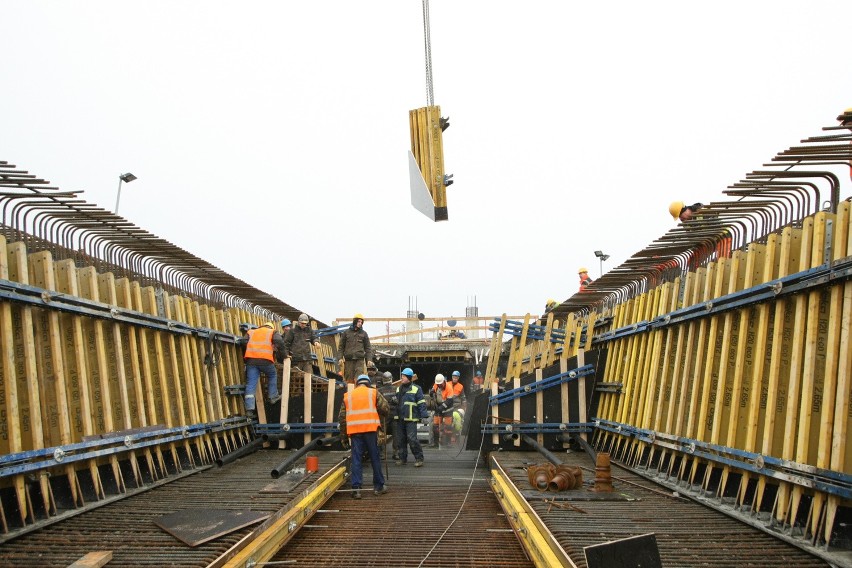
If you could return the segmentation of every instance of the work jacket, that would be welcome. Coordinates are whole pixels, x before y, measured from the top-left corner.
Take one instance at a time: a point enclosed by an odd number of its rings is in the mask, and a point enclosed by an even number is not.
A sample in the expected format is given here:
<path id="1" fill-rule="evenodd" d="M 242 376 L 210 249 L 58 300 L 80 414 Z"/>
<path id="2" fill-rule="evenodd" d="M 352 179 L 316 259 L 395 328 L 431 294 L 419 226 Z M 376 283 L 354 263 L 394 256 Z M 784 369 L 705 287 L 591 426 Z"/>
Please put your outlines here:
<path id="1" fill-rule="evenodd" d="M 361 328 L 356 328 L 352 326 L 342 333 L 339 345 L 340 347 L 340 357 L 346 360 L 360 360 L 358 359 L 372 360 L 372 351 L 370 341 L 367 333 Z"/>
<path id="2" fill-rule="evenodd" d="M 428 418 L 429 414 L 425 402 L 425 398 L 421 388 L 413 383 L 406 386 L 400 386 L 397 388 L 398 410 L 399 419 L 403 421 L 415 422 L 423 418 Z"/>
<path id="3" fill-rule="evenodd" d="M 249 337 L 244 356 L 245 359 L 260 359 L 274 362 L 273 349 L 273 336 L 275 332 L 267 327 L 256 328 L 247 332 Z"/>
<path id="4" fill-rule="evenodd" d="M 388 400 L 374 389 L 367 387 L 363 384 L 354 389 L 349 393 L 345 394 L 343 403 L 340 408 L 338 419 L 341 433 L 345 433 L 347 435 L 351 433 L 360 433 L 349 430 L 349 407 L 346 406 L 351 394 L 358 393 L 358 396 L 371 397 L 366 399 L 367 405 L 373 398 L 375 401 L 374 408 L 379 417 L 384 417 L 388 415 Z M 362 419 L 353 414 L 351 419 L 356 422 L 360 422 Z M 365 431 L 368 432 L 376 431 L 379 426 Z M 364 395 L 363 391 L 372 391 Z M 376 418 L 380 424 L 381 418 Z M 373 395 L 370 393 L 378 393 Z"/>
<path id="5" fill-rule="evenodd" d="M 291 357 L 293 362 L 312 361 L 312 356 L 311 347 L 317 340 L 315 331 L 307 324 L 303 329 L 298 323 L 286 333 L 284 340 L 285 346 L 284 353 L 284 357 Z"/>
<path id="6" fill-rule="evenodd" d="M 377 431 L 381 424 L 377 407 L 377 391 L 364 385 L 361 385 L 344 395 L 344 403 L 346 410 L 346 431 L 348 435 Z"/>

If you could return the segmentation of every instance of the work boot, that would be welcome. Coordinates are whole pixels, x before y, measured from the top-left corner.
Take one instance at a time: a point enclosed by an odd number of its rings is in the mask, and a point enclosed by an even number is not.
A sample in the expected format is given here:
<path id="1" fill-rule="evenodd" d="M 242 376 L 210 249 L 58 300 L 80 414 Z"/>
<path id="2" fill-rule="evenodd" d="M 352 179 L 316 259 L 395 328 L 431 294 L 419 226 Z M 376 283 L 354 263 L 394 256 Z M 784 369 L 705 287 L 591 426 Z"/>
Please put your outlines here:
<path id="1" fill-rule="evenodd" d="M 276 396 L 269 399 L 269 403 L 274 405 L 275 404 L 281 400 L 281 396 L 280 395 L 276 395 Z"/>
<path id="2" fill-rule="evenodd" d="M 417 460 L 415 463 L 415 467 L 422 467 L 424 464 L 423 460 Z"/>
<path id="3" fill-rule="evenodd" d="M 399 466 L 403 466 L 406 465 L 406 462 L 401 460 L 402 459 L 398 459 L 395 461 L 395 465 Z"/>
<path id="4" fill-rule="evenodd" d="M 353 499 L 360 499 L 362 498 L 360 488 L 354 489 L 352 496 Z"/>
<path id="5" fill-rule="evenodd" d="M 388 490 L 386 486 L 381 486 L 381 487 L 374 489 L 374 494 L 377 496 L 385 494 Z"/>

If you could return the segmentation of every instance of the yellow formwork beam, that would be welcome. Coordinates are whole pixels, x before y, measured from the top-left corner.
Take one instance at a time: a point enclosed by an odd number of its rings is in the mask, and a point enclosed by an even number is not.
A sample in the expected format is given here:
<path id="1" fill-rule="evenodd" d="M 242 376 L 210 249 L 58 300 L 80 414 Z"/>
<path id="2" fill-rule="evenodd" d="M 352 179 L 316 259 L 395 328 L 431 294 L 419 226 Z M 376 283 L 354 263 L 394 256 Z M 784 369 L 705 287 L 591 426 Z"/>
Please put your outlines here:
<path id="1" fill-rule="evenodd" d="M 544 568 L 565 567 L 576 568 L 576 564 L 569 557 L 542 520 L 528 503 L 501 466 L 492 459 L 491 480 L 494 492 L 502 508 L 520 543 L 535 566 Z"/>
<path id="2" fill-rule="evenodd" d="M 409 111 L 411 145 L 411 151 L 419 168 L 434 203 L 436 221 L 448 219 L 446 191 L 446 187 L 444 183 L 444 164 L 442 132 L 440 118 L 440 106 L 429 106 Z"/>
<path id="3" fill-rule="evenodd" d="M 236 546 L 242 548 L 237 552 L 227 551 L 220 560 L 226 560 L 222 564 L 218 560 L 212 564 L 226 568 L 249 568 L 263 565 L 275 555 L 334 493 L 344 482 L 345 465 L 337 465 L 301 494 L 297 503 L 291 507 L 278 513 L 266 521 Z"/>

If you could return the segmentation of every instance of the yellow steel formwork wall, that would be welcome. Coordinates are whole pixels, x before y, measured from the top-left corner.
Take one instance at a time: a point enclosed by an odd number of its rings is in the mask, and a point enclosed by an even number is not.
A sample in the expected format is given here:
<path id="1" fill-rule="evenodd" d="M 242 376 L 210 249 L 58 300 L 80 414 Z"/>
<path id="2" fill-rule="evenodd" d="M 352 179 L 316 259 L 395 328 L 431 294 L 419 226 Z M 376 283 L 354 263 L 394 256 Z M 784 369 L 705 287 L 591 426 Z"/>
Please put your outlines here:
<path id="1" fill-rule="evenodd" d="M 444 166 L 442 130 L 440 124 L 440 106 L 428 106 L 410 111 L 410 125 L 411 151 L 419 167 L 433 200 L 436 211 L 436 220 L 445 220 L 447 216 L 446 188 L 444 184 Z"/>
<path id="2" fill-rule="evenodd" d="M 563 329 L 566 340 L 561 345 L 562 373 L 568 357 L 578 356 L 579 367 L 585 350 L 606 348 L 606 366 L 597 383 L 620 385 L 620 390 L 601 391 L 594 420 L 614 426 L 597 428 L 593 445 L 631 466 L 651 470 L 658 476 L 718 498 L 788 530 L 794 525 L 813 543 L 830 541 L 839 508 L 852 505 L 840 492 L 820 489 L 819 480 L 832 479 L 847 490 L 852 461 L 848 431 L 852 393 L 852 282 L 847 278 L 828 279 L 802 290 L 732 309 L 609 339 L 604 332 L 634 328 L 687 307 L 713 308 L 713 300 L 840 260 L 848 262 L 852 249 L 852 208 L 848 201 L 839 204 L 836 213 L 821 212 L 683 275 L 605 309 L 605 319 L 595 312 L 569 312 Z M 520 378 L 532 375 L 539 381 L 542 369 L 555 362 L 556 350 L 549 337 L 561 324 L 550 315 L 537 323 L 528 316 L 507 345 L 505 376 L 498 376 L 499 348 L 508 325 L 505 317 L 496 325 L 485 377 L 489 383 L 504 383 L 507 389 L 516 388 Z M 528 329 L 536 323 L 545 327 L 546 339 L 529 338 Z M 567 386 L 563 384 L 559 395 L 567 406 Z M 492 416 L 493 423 L 509 418 Z M 768 466 L 771 458 L 782 467 Z"/>
<path id="3" fill-rule="evenodd" d="M 243 444 L 250 437 L 248 420 L 232 428 L 215 428 L 220 421 L 241 412 L 242 397 L 227 397 L 224 386 L 242 383 L 242 361 L 236 345 L 190 333 L 177 333 L 107 318 L 51 309 L 46 299 L 43 308 L 30 303 L 2 300 L 0 304 L 0 341 L 3 351 L 0 379 L 0 451 L 4 459 L 0 469 L 52 457 L 56 464 L 34 472 L 0 476 L 2 532 L 48 519 L 65 510 L 155 482 L 190 467 L 203 465 Z M 234 309 L 225 311 L 106 273 L 98 273 L 93 266 L 78 267 L 72 259 L 55 261 L 48 250 L 29 254 L 23 242 L 10 242 L 0 236 L 0 279 L 22 284 L 61 294 L 63 299 L 80 298 L 139 313 L 167 319 L 236 336 L 239 321 L 259 323 L 258 316 Z M 126 446 L 119 451 L 63 463 L 63 456 L 85 451 L 83 443 L 116 437 Z M 135 433 L 177 429 L 167 442 L 143 445 L 128 437 Z M 186 427 L 211 424 L 196 435 L 186 434 Z"/>
<path id="4" fill-rule="evenodd" d="M 630 465 L 650 468 L 692 486 L 700 486 L 718 496 L 735 499 L 737 506 L 757 512 L 769 511 L 779 525 L 802 524 L 813 541 L 828 541 L 842 497 L 819 489 L 810 479 L 834 472 L 848 476 L 852 466 L 848 431 L 852 361 L 849 338 L 852 315 L 852 282 L 840 279 L 767 301 L 605 342 L 609 354 L 603 382 L 623 383 L 622 393 L 601 393 L 599 419 L 700 443 L 702 447 L 719 449 L 699 456 L 692 445 L 658 444 L 651 438 L 613 431 L 597 431 L 595 444 Z M 711 305 L 716 298 L 847 257 L 852 250 L 849 202 L 842 202 L 836 214 L 822 212 L 803 220 L 800 227 L 788 227 L 766 239 L 687 274 L 681 291 L 681 281 L 663 284 L 616 306 L 614 328 L 629 326 L 674 311 L 678 306 Z M 802 472 L 793 476 L 762 474 L 765 457 L 783 459 L 788 471 Z M 721 458 L 742 449 L 758 470 L 741 469 Z"/>

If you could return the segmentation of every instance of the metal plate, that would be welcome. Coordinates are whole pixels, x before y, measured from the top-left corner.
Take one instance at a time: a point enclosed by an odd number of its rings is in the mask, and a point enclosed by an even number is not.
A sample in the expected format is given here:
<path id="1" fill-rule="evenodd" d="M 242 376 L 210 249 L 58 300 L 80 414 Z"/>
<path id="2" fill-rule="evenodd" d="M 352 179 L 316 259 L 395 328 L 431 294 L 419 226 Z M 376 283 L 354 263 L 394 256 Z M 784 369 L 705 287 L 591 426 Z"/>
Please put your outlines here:
<path id="1" fill-rule="evenodd" d="M 588 568 L 662 568 L 661 561 L 655 535 L 652 533 L 584 547 Z"/>
<path id="2" fill-rule="evenodd" d="M 204 543 L 231 532 L 261 521 L 269 517 L 268 513 L 245 510 L 199 509 L 188 509 L 183 511 L 179 511 L 154 519 L 154 523 L 162 529 L 191 547 Z"/>

